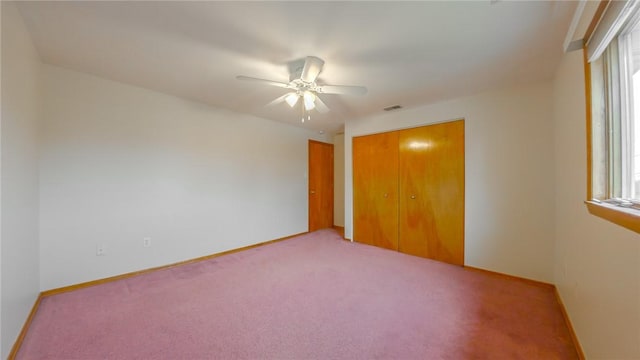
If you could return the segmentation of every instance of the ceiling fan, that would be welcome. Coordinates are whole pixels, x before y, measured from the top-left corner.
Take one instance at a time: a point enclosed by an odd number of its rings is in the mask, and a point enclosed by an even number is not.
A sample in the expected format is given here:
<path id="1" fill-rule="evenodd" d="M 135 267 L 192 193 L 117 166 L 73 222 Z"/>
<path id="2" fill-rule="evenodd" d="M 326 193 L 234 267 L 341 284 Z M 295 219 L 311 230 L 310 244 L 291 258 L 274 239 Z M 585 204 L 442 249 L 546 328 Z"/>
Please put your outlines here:
<path id="1" fill-rule="evenodd" d="M 304 123 L 306 111 L 307 115 L 307 120 L 311 119 L 308 112 L 314 109 L 321 113 L 325 113 L 330 110 L 318 95 L 323 94 L 360 95 L 367 94 L 367 88 L 362 86 L 328 85 L 318 85 L 316 81 L 324 65 L 324 61 L 317 57 L 309 56 L 304 59 L 304 64 L 301 63 L 291 71 L 289 82 L 287 83 L 245 76 L 236 76 L 236 79 L 258 82 L 268 85 L 275 86 L 291 90 L 291 91 L 279 97 L 272 101 L 267 105 L 274 105 L 285 102 L 292 108 L 302 99 L 302 120 Z"/>

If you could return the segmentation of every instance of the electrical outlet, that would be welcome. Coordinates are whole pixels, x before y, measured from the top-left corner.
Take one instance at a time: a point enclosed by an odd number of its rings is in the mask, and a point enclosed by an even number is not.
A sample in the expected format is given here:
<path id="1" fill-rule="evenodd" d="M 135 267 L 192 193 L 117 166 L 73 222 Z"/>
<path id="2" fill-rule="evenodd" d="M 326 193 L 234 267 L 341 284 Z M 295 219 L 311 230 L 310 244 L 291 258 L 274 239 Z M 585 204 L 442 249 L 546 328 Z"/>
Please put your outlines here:
<path id="1" fill-rule="evenodd" d="M 151 239 L 150 237 L 146 237 L 144 238 L 143 239 L 143 247 L 150 247 L 151 245 Z"/>
<path id="2" fill-rule="evenodd" d="M 98 244 L 96 247 L 96 256 L 102 256 L 106 255 L 106 245 L 104 244 Z"/>

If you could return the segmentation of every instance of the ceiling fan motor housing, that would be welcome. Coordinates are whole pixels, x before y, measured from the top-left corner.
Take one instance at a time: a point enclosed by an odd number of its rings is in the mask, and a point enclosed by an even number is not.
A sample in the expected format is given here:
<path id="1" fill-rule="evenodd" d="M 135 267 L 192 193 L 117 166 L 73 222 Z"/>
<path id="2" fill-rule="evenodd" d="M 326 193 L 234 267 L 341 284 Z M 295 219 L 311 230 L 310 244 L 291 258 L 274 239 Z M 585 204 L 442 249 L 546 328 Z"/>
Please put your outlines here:
<path id="1" fill-rule="evenodd" d="M 299 67 L 297 67 L 290 72 L 289 81 L 289 82 L 293 82 L 296 80 L 300 80 L 304 64 L 304 62 L 302 62 Z"/>

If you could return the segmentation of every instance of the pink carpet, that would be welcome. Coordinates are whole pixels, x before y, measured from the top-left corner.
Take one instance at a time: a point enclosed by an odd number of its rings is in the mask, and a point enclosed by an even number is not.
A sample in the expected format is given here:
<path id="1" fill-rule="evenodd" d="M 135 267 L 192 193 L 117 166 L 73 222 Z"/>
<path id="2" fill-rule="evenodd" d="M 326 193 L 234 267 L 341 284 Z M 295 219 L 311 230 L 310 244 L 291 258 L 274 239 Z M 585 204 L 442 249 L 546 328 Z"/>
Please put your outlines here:
<path id="1" fill-rule="evenodd" d="M 314 233 L 210 260 L 159 271 L 119 281 L 44 298 L 18 354 L 17 359 L 567 359 L 578 358 L 552 289 L 342 240 L 332 229 Z"/>

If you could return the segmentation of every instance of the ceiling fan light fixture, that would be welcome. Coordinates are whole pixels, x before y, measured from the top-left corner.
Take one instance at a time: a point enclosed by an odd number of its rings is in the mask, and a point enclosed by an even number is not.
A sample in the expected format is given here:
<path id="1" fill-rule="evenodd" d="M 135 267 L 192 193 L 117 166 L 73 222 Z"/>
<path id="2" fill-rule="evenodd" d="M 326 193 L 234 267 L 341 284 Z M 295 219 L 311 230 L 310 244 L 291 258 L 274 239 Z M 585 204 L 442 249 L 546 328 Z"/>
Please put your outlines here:
<path id="1" fill-rule="evenodd" d="M 285 100 L 289 106 L 293 108 L 297 102 L 299 97 L 296 93 L 291 93 L 285 97 Z"/>
<path id="2" fill-rule="evenodd" d="M 308 91 L 305 91 L 303 95 L 304 104 L 305 108 L 307 111 L 311 110 L 315 108 L 315 102 L 316 96 L 312 93 Z"/>
<path id="3" fill-rule="evenodd" d="M 289 83 L 239 75 L 235 79 L 246 81 L 251 81 L 282 88 L 289 89 L 289 92 L 278 97 L 266 105 L 271 106 L 286 102 L 291 108 L 295 108 L 298 103 L 302 103 L 299 107 L 303 113 L 301 121 L 305 121 L 304 113 L 315 109 L 318 113 L 322 114 L 327 113 L 329 109 L 319 94 L 358 95 L 363 95 L 367 93 L 367 88 L 362 86 L 340 85 L 325 85 L 318 86 L 317 81 L 324 65 L 324 61 L 318 57 L 312 56 L 307 56 L 304 60 L 304 64 L 300 64 L 301 59 L 294 61 L 290 68 Z M 307 116 L 307 120 L 310 120 L 310 116 Z"/>

